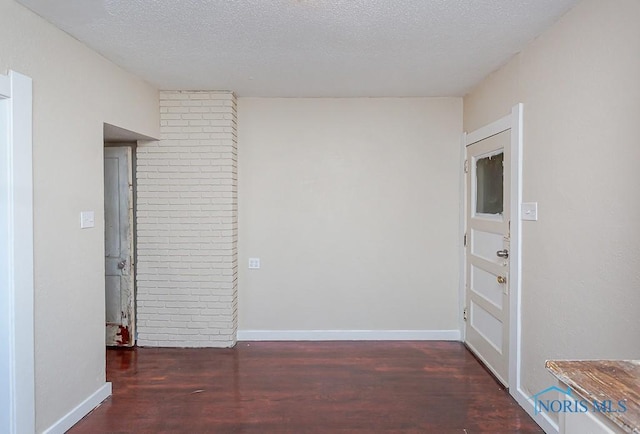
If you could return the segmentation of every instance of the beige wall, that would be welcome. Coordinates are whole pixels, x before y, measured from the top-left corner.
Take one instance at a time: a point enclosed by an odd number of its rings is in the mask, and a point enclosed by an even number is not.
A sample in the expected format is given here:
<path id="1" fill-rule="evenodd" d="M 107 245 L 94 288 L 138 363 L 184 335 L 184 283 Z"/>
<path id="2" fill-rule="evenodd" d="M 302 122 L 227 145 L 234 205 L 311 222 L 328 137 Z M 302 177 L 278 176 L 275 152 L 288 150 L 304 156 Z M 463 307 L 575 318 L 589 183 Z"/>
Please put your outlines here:
<path id="1" fill-rule="evenodd" d="M 633 0 L 588 0 L 581 3 L 504 67 L 484 81 L 464 99 L 464 127 L 469 131 L 506 114 L 516 102 L 524 102 L 524 136 L 523 201 L 539 201 L 539 221 L 523 223 L 522 350 L 523 387 L 530 395 L 555 383 L 544 369 L 545 358 L 640 358 L 640 250 L 638 168 L 640 161 L 639 119 L 640 115 L 640 2 Z"/>
<path id="2" fill-rule="evenodd" d="M 44 430 L 98 389 L 105 381 L 104 312 L 104 253 L 103 188 L 103 121 L 150 136 L 158 136 L 158 95 L 155 89 L 117 67 L 83 45 L 11 0 L 0 0 L 0 74 L 12 69 L 32 77 L 34 100 L 33 136 L 35 269 L 36 423 L 38 432 Z M 83 230 L 79 229 L 79 213 L 83 210 L 94 210 L 96 214 L 96 228 Z"/>
<path id="3" fill-rule="evenodd" d="M 239 146 L 239 330 L 458 330 L 458 263 L 459 161 L 461 129 L 461 98 L 375 99 L 268 99 L 240 98 L 238 108 Z M 248 257 L 261 258 L 261 270 L 247 270 Z"/>

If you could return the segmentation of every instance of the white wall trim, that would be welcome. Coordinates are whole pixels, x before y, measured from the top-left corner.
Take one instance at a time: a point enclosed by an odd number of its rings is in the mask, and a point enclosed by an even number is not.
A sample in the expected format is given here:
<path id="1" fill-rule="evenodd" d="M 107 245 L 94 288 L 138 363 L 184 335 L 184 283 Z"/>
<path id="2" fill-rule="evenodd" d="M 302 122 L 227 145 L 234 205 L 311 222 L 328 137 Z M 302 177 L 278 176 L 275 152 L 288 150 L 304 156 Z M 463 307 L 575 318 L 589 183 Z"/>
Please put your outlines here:
<path id="1" fill-rule="evenodd" d="M 9 77 L 4 75 L 0 75 L 0 98 L 10 98 L 11 96 L 11 83 Z"/>
<path id="2" fill-rule="evenodd" d="M 522 160 L 523 140 L 523 103 L 514 106 L 510 117 L 511 139 L 511 187 L 511 193 L 512 197 L 510 213 L 511 219 L 510 234 L 509 277 L 510 281 L 509 288 L 511 292 L 509 312 L 510 324 L 509 355 L 509 383 L 512 397 L 516 390 L 520 390 L 521 374 L 521 287 L 522 249 L 521 245 L 522 229 L 521 211 L 522 195 L 522 170 L 523 164 Z"/>
<path id="3" fill-rule="evenodd" d="M 90 412 L 103 402 L 107 398 L 112 394 L 112 383 L 107 382 L 81 403 L 43 432 L 45 434 L 63 434 Z"/>
<path id="4" fill-rule="evenodd" d="M 555 434 L 559 433 L 559 427 L 557 423 L 552 420 L 546 412 L 541 412 L 535 415 L 535 409 L 533 400 L 529 397 L 519 388 L 516 391 L 514 387 L 510 390 L 510 394 L 515 398 L 518 403 L 529 415 L 544 431 L 547 434 Z"/>
<path id="5" fill-rule="evenodd" d="M 472 144 L 490 137 L 510 129 L 513 125 L 512 120 L 512 115 L 508 115 L 480 128 L 466 135 L 466 147 Z"/>
<path id="6" fill-rule="evenodd" d="M 5 343 L 0 349 L 1 378 L 7 381 L 9 387 L 3 391 L 0 431 L 10 433 L 27 433 L 35 431 L 35 379 L 34 356 L 34 282 L 33 259 L 33 188 L 32 165 L 32 79 L 11 70 L 8 77 L 0 76 L 0 93 L 4 96 L 2 113 L 7 124 L 7 138 L 0 141 L 0 172 L 6 174 L 0 181 L 0 199 L 6 202 L 5 212 L 0 216 L 0 302 L 3 318 L 2 328 L 7 331 Z"/>
<path id="7" fill-rule="evenodd" d="M 15 433 L 15 409 L 13 359 L 13 333 L 9 332 L 13 329 L 11 316 L 13 304 L 9 273 L 10 267 L 10 254 L 11 248 L 9 240 L 9 211 L 0 213 L 0 330 L 7 330 L 7 340 L 0 340 L 0 383 L 8 387 L 0 387 L 0 432 Z M 7 76 L 0 75 L 0 174 L 5 174 L 0 179 L 0 203 L 9 203 L 9 184 L 8 169 L 10 165 L 9 157 L 10 137 L 10 112 L 11 108 L 10 91 L 10 83 Z"/>
<path id="8" fill-rule="evenodd" d="M 412 340 L 423 341 L 439 340 L 446 341 L 460 341 L 460 330 L 238 330 L 237 335 L 237 341 L 347 341 L 351 340 L 374 341 L 394 340 L 395 341 L 408 341 Z"/>
<path id="9" fill-rule="evenodd" d="M 460 161 L 459 165 L 460 171 L 459 180 L 460 184 L 459 189 L 459 194 L 461 199 L 460 203 L 459 226 L 460 233 L 458 249 L 459 259 L 459 286 L 458 284 L 459 306 L 458 319 L 460 330 L 460 340 L 464 343 L 466 330 L 464 316 L 464 311 L 466 304 L 466 247 L 464 244 L 464 237 L 466 234 L 466 213 L 467 209 L 466 202 L 466 174 L 464 169 L 466 158 L 466 152 L 467 134 L 466 132 L 461 135 L 460 152 Z"/>

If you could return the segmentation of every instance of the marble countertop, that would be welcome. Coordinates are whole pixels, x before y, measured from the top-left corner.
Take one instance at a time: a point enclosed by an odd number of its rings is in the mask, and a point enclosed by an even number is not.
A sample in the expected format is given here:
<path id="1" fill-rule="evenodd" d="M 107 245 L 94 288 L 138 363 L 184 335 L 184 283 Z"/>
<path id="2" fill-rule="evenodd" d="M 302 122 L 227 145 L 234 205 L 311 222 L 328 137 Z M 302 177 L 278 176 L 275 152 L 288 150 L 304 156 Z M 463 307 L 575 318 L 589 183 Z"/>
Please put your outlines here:
<path id="1" fill-rule="evenodd" d="M 601 413 L 626 432 L 636 434 L 640 434 L 640 360 L 548 360 L 544 366 L 559 380 L 570 387 L 582 398 L 590 402 L 597 401 L 610 400 L 615 403 L 619 401 L 625 401 L 626 412 L 605 412 Z"/>

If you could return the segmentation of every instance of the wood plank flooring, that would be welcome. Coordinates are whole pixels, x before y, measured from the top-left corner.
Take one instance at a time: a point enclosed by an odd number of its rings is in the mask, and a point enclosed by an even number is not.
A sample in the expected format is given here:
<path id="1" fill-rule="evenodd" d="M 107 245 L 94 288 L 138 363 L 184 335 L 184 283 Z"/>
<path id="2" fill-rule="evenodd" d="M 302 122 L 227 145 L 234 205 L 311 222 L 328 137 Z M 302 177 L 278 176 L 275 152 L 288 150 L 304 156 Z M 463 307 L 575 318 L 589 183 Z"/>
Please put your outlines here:
<path id="1" fill-rule="evenodd" d="M 69 431 L 73 434 L 90 433 L 428 433 L 536 433 L 543 432 L 459 342 L 242 342 L 232 349 L 173 349 L 161 348 L 107 349 L 107 379 L 113 383 L 113 395 Z"/>

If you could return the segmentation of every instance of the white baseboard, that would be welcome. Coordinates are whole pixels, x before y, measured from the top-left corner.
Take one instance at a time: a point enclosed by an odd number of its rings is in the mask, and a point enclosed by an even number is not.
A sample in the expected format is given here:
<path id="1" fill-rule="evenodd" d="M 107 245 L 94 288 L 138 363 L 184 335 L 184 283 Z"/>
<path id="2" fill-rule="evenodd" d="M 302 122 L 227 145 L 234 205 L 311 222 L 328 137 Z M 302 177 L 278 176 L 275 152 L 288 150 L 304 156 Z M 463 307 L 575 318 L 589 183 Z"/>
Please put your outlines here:
<path id="1" fill-rule="evenodd" d="M 547 434 L 559 434 L 559 428 L 557 423 L 551 419 L 547 413 L 541 412 L 535 415 L 535 405 L 532 399 L 526 396 L 526 394 L 519 388 L 518 388 L 510 394 L 515 398 L 517 402 L 544 431 Z"/>
<path id="2" fill-rule="evenodd" d="M 371 341 L 384 340 L 407 341 L 411 340 L 428 341 L 432 340 L 453 341 L 460 341 L 461 334 L 459 330 L 238 330 L 237 335 L 237 341 L 343 341 L 356 340 Z"/>
<path id="3" fill-rule="evenodd" d="M 95 392 L 76 407 L 64 416 L 43 432 L 43 434 L 63 434 L 112 394 L 112 384 L 108 381 Z"/>

